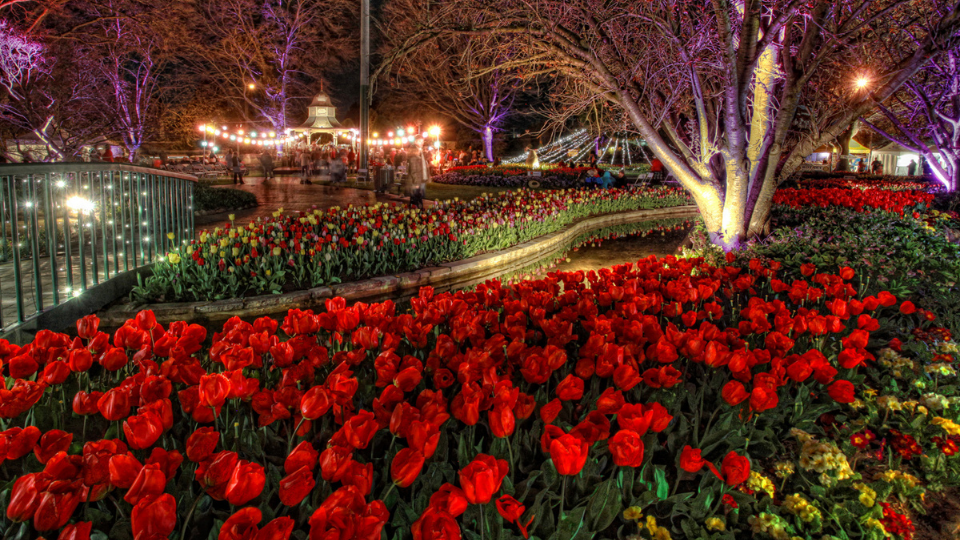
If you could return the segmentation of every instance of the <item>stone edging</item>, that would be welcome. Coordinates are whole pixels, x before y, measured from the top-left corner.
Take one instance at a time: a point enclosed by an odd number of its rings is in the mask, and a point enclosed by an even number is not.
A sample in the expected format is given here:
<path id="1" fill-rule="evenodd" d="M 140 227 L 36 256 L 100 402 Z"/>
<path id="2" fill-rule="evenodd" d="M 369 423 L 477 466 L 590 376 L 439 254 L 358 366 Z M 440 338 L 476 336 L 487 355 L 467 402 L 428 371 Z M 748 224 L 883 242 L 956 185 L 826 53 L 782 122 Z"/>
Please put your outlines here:
<path id="1" fill-rule="evenodd" d="M 265 295 L 208 302 L 172 303 L 138 305 L 132 304 L 117 306 L 98 314 L 104 326 L 119 326 L 143 309 L 151 309 L 162 324 L 180 320 L 191 322 L 224 320 L 233 316 L 254 317 L 282 313 L 292 308 L 309 309 L 322 304 L 326 298 L 342 297 L 351 302 L 377 297 L 411 295 L 425 285 L 440 288 L 463 288 L 524 268 L 541 260 L 547 255 L 566 247 L 579 235 L 588 231 L 617 225 L 662 219 L 694 217 L 698 215 L 696 205 L 666 208 L 639 210 L 586 217 L 572 223 L 559 231 L 542 236 L 504 250 L 478 255 L 474 257 L 396 275 L 389 275 L 276 295 Z"/>

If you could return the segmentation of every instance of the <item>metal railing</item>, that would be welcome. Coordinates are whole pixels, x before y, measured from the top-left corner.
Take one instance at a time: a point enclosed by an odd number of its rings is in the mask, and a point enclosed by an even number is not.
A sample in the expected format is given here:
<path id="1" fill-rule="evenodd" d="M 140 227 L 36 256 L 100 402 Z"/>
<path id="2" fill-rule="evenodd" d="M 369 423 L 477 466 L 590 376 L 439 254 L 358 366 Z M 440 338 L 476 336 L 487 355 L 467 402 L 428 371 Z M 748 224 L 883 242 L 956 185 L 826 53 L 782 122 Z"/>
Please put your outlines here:
<path id="1" fill-rule="evenodd" d="M 182 245 L 193 238 L 194 226 L 193 198 L 196 176 L 114 163 L 0 164 L 0 329 L 16 327 L 45 311 L 81 295 L 89 288 L 124 273 L 153 263 L 173 247 Z"/>

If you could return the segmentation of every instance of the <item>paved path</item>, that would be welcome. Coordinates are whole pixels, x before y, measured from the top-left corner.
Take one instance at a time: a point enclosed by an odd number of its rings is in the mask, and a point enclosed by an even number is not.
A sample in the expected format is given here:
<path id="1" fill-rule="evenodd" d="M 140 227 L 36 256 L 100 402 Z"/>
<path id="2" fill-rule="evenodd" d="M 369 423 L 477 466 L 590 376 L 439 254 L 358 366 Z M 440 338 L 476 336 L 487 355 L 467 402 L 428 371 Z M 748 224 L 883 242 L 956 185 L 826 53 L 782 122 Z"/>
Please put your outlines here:
<path id="1" fill-rule="evenodd" d="M 381 202 L 391 202 L 406 203 L 406 198 L 391 194 L 378 194 L 371 190 L 321 185 L 301 185 L 299 177 L 279 177 L 268 182 L 261 178 L 247 178 L 245 184 L 238 186 L 234 185 L 216 186 L 216 188 L 236 188 L 252 193 L 258 198 L 259 207 L 207 215 L 196 218 L 195 227 L 197 231 L 212 228 L 227 222 L 229 214 L 234 213 L 237 221 L 245 223 L 260 217 L 268 218 L 281 207 L 287 213 L 312 210 L 316 208 L 324 209 L 337 206 L 360 205 Z M 425 201 L 428 208 L 433 202 Z"/>

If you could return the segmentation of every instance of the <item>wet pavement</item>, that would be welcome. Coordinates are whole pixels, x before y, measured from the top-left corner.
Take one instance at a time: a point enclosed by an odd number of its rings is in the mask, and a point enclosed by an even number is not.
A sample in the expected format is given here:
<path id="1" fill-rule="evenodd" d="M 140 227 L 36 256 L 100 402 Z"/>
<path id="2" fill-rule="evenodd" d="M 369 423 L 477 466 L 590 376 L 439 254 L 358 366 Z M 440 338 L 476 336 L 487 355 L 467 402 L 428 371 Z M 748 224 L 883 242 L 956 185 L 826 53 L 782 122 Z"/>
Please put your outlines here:
<path id="1" fill-rule="evenodd" d="M 597 247 L 582 246 L 576 251 L 571 251 L 567 256 L 570 262 L 562 262 L 549 271 L 558 271 L 597 270 L 627 263 L 632 263 L 654 254 L 658 258 L 670 255 L 677 255 L 679 249 L 686 239 L 690 229 L 683 229 L 678 231 L 669 232 L 662 236 L 655 234 L 644 237 L 640 236 L 604 241 Z"/>
<path id="2" fill-rule="evenodd" d="M 215 189 L 224 188 L 234 188 L 252 193 L 257 196 L 259 206 L 246 209 L 199 216 L 195 219 L 195 230 L 199 230 L 218 226 L 228 221 L 230 214 L 234 214 L 237 222 L 247 222 L 260 217 L 271 217 L 279 208 L 283 208 L 285 214 L 302 211 L 310 211 L 316 208 L 322 209 L 370 204 L 378 202 L 393 202 L 405 204 L 408 199 L 392 194 L 378 194 L 371 190 L 314 184 L 300 184 L 300 177 L 280 177 L 267 181 L 261 178 L 246 178 L 244 185 L 230 185 L 214 186 Z M 425 200 L 425 204 L 428 208 L 432 202 Z"/>

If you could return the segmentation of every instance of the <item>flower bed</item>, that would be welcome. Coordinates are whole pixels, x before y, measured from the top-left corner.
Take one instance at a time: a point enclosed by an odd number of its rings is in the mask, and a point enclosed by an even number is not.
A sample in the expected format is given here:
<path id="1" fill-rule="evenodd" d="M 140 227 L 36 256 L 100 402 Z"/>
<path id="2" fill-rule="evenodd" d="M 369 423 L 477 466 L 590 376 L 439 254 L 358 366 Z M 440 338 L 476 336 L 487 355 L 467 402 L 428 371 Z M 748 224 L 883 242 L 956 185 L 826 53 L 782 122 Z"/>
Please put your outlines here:
<path id="1" fill-rule="evenodd" d="M 881 177 L 859 178 L 835 178 L 806 180 L 801 183 L 803 187 L 809 189 L 837 188 L 844 189 L 875 189 L 895 191 L 927 191 L 933 193 L 942 190 L 942 184 L 936 184 L 923 181 L 923 177 L 912 177 L 882 176 Z"/>
<path id="2" fill-rule="evenodd" d="M 840 207 L 852 209 L 858 212 L 867 212 L 877 210 L 902 214 L 905 209 L 928 205 L 934 198 L 933 194 L 923 191 L 893 191 L 885 189 L 872 188 L 866 189 L 843 189 L 839 188 L 805 189 L 782 188 L 776 191 L 773 201 L 775 205 L 782 205 L 794 208 L 811 207 Z"/>
<path id="3" fill-rule="evenodd" d="M 76 338 L 43 331 L 24 349 L 1 342 L 0 357 L 9 379 L 0 396 L 8 488 L 5 530 L 82 539 L 92 530 L 110 537 L 204 539 L 219 528 L 218 539 L 295 538 L 415 538 L 617 537 L 621 532 L 655 538 L 701 538 L 720 531 L 732 538 L 764 533 L 775 538 L 834 536 L 861 529 L 861 537 L 881 538 L 882 530 L 906 536 L 914 525 L 908 515 L 928 486 L 957 484 L 957 402 L 950 382 L 957 349 L 945 332 L 929 325 L 930 314 L 886 292 L 863 298 L 850 286 L 855 272 L 842 267 L 837 274 L 810 269 L 803 281 L 781 282 L 776 264 L 749 263 L 748 270 L 668 257 L 596 273 L 562 273 L 508 287 L 492 281 L 471 292 L 435 294 L 426 287 L 403 313 L 392 303 L 350 305 L 332 298 L 323 313 L 291 311 L 280 326 L 274 319 L 229 320 L 207 348 L 204 328 L 177 322 L 163 328 L 145 311 L 108 337 L 92 315 L 78 322 Z M 893 327 L 919 329 L 881 353 Z"/>
<path id="4" fill-rule="evenodd" d="M 147 301 L 214 300 L 316 287 L 332 283 L 402 272 L 466 258 L 487 251 L 502 249 L 560 229 L 574 220 L 594 214 L 687 205 L 689 196 L 678 188 L 636 190 L 608 190 L 522 191 L 480 197 L 468 202 L 452 200 L 434 206 L 429 210 L 417 210 L 391 203 L 288 215 L 278 211 L 273 218 L 248 224 L 201 232 L 200 240 L 168 254 L 167 259 L 156 264 L 152 276 L 133 292 L 134 298 Z"/>
<path id="5" fill-rule="evenodd" d="M 521 176 L 508 176 L 479 174 L 475 175 L 465 175 L 447 173 L 435 176 L 430 181 L 437 183 L 455 185 L 463 185 L 489 187 L 508 187 L 517 188 L 526 187 L 530 181 L 537 181 L 543 188 L 552 189 L 563 189 L 577 187 L 581 184 L 579 180 L 580 176 L 557 176 L 548 171 L 542 177 L 530 177 L 525 174 Z"/>

